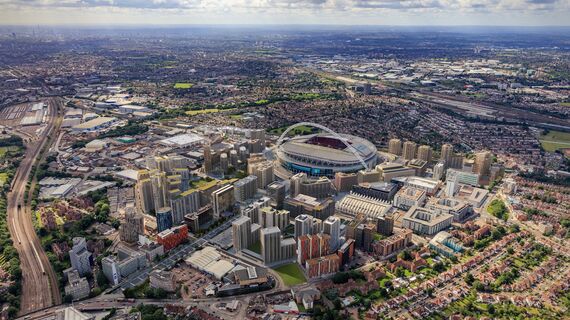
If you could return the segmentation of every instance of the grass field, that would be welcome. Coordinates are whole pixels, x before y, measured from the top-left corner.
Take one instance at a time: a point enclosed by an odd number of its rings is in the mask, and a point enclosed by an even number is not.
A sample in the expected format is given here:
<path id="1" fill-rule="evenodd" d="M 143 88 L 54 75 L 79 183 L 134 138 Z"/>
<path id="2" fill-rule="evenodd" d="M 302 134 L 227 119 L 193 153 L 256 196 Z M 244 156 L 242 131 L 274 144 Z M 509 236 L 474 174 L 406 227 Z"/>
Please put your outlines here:
<path id="1" fill-rule="evenodd" d="M 570 133 L 557 131 L 550 131 L 549 133 L 540 137 L 540 141 L 544 150 L 551 152 L 553 152 L 559 149 L 566 148 L 570 148 Z"/>
<path id="2" fill-rule="evenodd" d="M 279 275 L 283 281 L 285 285 L 289 286 L 293 286 L 302 283 L 306 282 L 306 279 L 300 267 L 297 263 L 293 263 L 285 265 L 274 269 Z"/>
<path id="3" fill-rule="evenodd" d="M 299 126 L 288 133 L 289 136 L 300 135 L 304 135 L 313 133 L 313 128 L 308 126 Z M 289 126 L 286 126 L 282 127 L 276 128 L 269 130 L 270 135 L 271 134 L 278 135 L 281 135 L 288 127 Z"/>
<path id="4" fill-rule="evenodd" d="M 233 115 L 229 115 L 230 119 L 238 120 L 242 119 L 242 115 L 240 114 L 231 114 Z"/>
<path id="5" fill-rule="evenodd" d="M 194 84 L 188 83 L 175 83 L 174 88 L 175 89 L 190 89 L 193 85 Z"/>
<path id="6" fill-rule="evenodd" d="M 8 174 L 4 172 L 0 173 L 0 186 L 2 186 L 7 182 L 8 178 Z"/>
<path id="7" fill-rule="evenodd" d="M 200 114 L 212 113 L 216 113 L 220 111 L 219 109 L 204 109 L 202 110 L 192 110 L 184 112 L 188 115 L 191 116 L 192 116 Z"/>
<path id="8" fill-rule="evenodd" d="M 561 104 L 561 106 L 570 107 L 570 102 L 563 102 L 559 104 Z"/>

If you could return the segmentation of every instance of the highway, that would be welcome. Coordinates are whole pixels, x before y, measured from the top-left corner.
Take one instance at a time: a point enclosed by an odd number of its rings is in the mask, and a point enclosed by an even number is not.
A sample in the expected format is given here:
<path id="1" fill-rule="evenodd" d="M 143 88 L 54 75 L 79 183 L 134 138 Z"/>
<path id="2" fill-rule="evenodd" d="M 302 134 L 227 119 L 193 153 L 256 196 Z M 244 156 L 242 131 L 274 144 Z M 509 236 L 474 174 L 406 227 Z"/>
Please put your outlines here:
<path id="1" fill-rule="evenodd" d="M 61 297 L 58 286 L 57 278 L 54 271 L 35 231 L 32 221 L 32 215 L 29 199 L 25 199 L 27 183 L 32 170 L 38 158 L 42 157 L 42 150 L 54 132 L 58 131 L 61 124 L 63 106 L 59 98 L 51 98 L 48 102 L 48 109 L 47 126 L 41 137 L 37 137 L 28 141 L 26 152 L 15 174 L 12 184 L 12 190 L 8 195 L 7 221 L 9 230 L 20 258 L 22 274 L 22 289 L 20 315 L 22 315 L 54 305 L 61 303 Z"/>

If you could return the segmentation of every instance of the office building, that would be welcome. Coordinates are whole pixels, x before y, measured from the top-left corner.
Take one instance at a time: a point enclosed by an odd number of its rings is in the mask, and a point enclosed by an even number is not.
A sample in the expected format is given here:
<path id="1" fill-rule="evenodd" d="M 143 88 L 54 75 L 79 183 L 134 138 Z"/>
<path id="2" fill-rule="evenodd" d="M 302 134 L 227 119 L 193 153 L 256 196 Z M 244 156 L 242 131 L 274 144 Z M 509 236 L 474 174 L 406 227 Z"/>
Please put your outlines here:
<path id="1" fill-rule="evenodd" d="M 171 271 L 161 270 L 152 270 L 149 276 L 149 283 L 151 288 L 161 289 L 167 292 L 176 292 L 177 287 L 174 275 Z"/>
<path id="2" fill-rule="evenodd" d="M 475 173 L 467 172 L 454 169 L 448 169 L 446 173 L 446 183 L 453 182 L 459 183 L 462 184 L 466 184 L 474 187 L 479 186 L 479 174 Z M 447 194 L 451 197 L 452 195 Z"/>
<path id="3" fill-rule="evenodd" d="M 306 173 L 300 173 L 293 175 L 290 179 L 290 193 L 292 198 L 300 194 L 304 194 L 318 199 L 326 198 L 335 194 L 333 183 L 326 177 L 321 177 L 314 179 L 309 179 Z"/>
<path id="4" fill-rule="evenodd" d="M 234 203 L 234 187 L 229 184 L 224 186 L 219 189 L 212 192 L 211 196 L 212 200 L 213 214 L 213 218 L 215 221 L 219 219 L 222 213 L 229 211 L 232 211 Z"/>
<path id="5" fill-rule="evenodd" d="M 427 162 L 428 164 L 431 163 L 432 159 L 433 151 L 431 147 L 427 145 L 423 145 L 418 148 L 418 152 L 417 159 L 419 159 Z"/>
<path id="6" fill-rule="evenodd" d="M 370 197 L 379 200 L 386 201 L 390 202 L 398 190 L 399 186 L 396 184 L 389 182 L 377 182 L 375 183 L 364 183 L 356 185 L 352 187 L 352 193 Z"/>
<path id="7" fill-rule="evenodd" d="M 240 202 L 244 202 L 249 199 L 253 198 L 257 190 L 257 176 L 251 175 L 237 181 L 234 185 L 234 195 L 235 201 Z"/>
<path id="8" fill-rule="evenodd" d="M 66 295 L 70 295 L 74 301 L 82 299 L 88 297 L 90 293 L 90 288 L 88 280 L 84 277 L 80 276 L 77 270 L 73 269 L 72 271 L 67 274 L 68 284 L 64 287 L 64 291 Z"/>
<path id="9" fill-rule="evenodd" d="M 375 224 L 370 223 L 366 224 L 359 225 L 362 226 L 362 242 L 360 248 L 365 251 L 367 252 L 371 251 L 372 247 L 371 247 L 376 231 L 377 227 Z"/>
<path id="10" fill-rule="evenodd" d="M 163 207 L 158 209 L 156 213 L 157 231 L 160 232 L 172 228 L 173 225 L 172 212 L 170 207 Z"/>
<path id="11" fill-rule="evenodd" d="M 381 172 L 375 169 L 371 169 L 373 170 L 361 170 L 357 172 L 357 180 L 358 184 L 367 183 L 373 183 L 381 181 L 382 175 L 381 177 Z"/>
<path id="12" fill-rule="evenodd" d="M 270 205 L 276 208 L 277 209 L 282 209 L 283 207 L 284 201 L 286 197 L 286 186 L 283 182 L 277 181 L 273 182 L 267 186 L 267 195 L 271 200 Z"/>
<path id="13" fill-rule="evenodd" d="M 413 187 L 404 187 L 395 195 L 393 203 L 395 207 L 405 210 L 407 210 L 413 206 L 422 206 L 427 198 L 427 194 L 425 190 L 420 189 Z"/>
<path id="14" fill-rule="evenodd" d="M 402 141 L 399 139 L 394 138 L 389 140 L 388 152 L 392 154 L 400 156 L 401 154 L 402 156 Z"/>
<path id="15" fill-rule="evenodd" d="M 293 218 L 301 214 L 306 214 L 319 219 L 323 220 L 330 216 L 334 214 L 335 206 L 334 207 L 335 201 L 331 198 L 327 198 L 319 200 L 313 197 L 308 196 L 306 195 L 300 194 L 293 198 L 287 198 L 284 203 L 284 209 L 289 211 L 292 218 Z"/>
<path id="16" fill-rule="evenodd" d="M 411 160 L 416 158 L 416 153 L 417 147 L 416 143 L 415 143 L 411 141 L 405 141 L 403 145 L 403 150 L 402 154 L 405 160 Z"/>
<path id="17" fill-rule="evenodd" d="M 353 217 L 357 216 L 359 214 L 363 214 L 370 218 L 375 218 L 385 216 L 392 208 L 391 204 L 385 201 L 378 200 L 370 197 L 364 196 L 357 194 L 351 193 L 345 197 L 336 204 L 336 209 L 339 213 Z"/>
<path id="18" fill-rule="evenodd" d="M 259 212 L 259 225 L 263 228 L 277 227 L 281 230 L 284 230 L 289 224 L 290 215 L 289 211 L 285 210 L 278 210 L 271 207 L 262 207 Z"/>
<path id="19" fill-rule="evenodd" d="M 402 220 L 402 227 L 410 229 L 419 234 L 432 235 L 449 227 L 453 220 L 453 216 L 446 213 L 438 213 L 428 209 L 414 206 L 407 211 Z"/>
<path id="20" fill-rule="evenodd" d="M 336 172 L 334 180 L 334 185 L 337 191 L 340 192 L 346 192 L 350 191 L 353 186 L 357 184 L 358 184 L 358 178 L 357 174 L 353 173 Z"/>
<path id="21" fill-rule="evenodd" d="M 417 159 L 408 160 L 405 166 L 408 168 L 410 168 L 414 169 L 416 177 L 417 176 L 424 176 L 428 166 L 428 164 L 425 160 Z"/>
<path id="22" fill-rule="evenodd" d="M 78 271 L 79 275 L 82 277 L 92 272 L 92 268 L 93 262 L 92 254 L 87 250 L 87 246 L 85 238 L 79 237 L 74 237 L 73 240 L 73 244 L 72 248 L 69 252 L 70 259 L 72 268 Z"/>
<path id="23" fill-rule="evenodd" d="M 340 244 L 340 227 L 341 223 L 339 217 L 329 216 L 323 223 L 323 233 L 330 235 L 330 253 L 336 250 Z"/>
<path id="24" fill-rule="evenodd" d="M 261 231 L 260 237 L 261 243 L 261 253 L 264 264 L 268 266 L 275 266 L 277 265 L 291 262 L 295 260 L 295 254 L 296 244 L 293 238 L 282 239 L 281 232 L 278 227 L 262 228 Z"/>
<path id="25" fill-rule="evenodd" d="M 383 163 L 376 166 L 376 170 L 380 173 L 381 181 L 388 182 L 395 178 L 399 177 L 414 176 L 416 172 L 414 168 L 405 167 L 403 164 L 399 163 L 391 162 L 386 162 L 388 163 Z"/>
<path id="26" fill-rule="evenodd" d="M 436 213 L 442 213 L 449 214 L 453 216 L 455 222 L 463 222 L 467 218 L 473 213 L 473 206 L 467 202 L 451 198 L 437 198 L 433 197 L 428 201 L 426 205 L 426 209 L 430 210 Z"/>

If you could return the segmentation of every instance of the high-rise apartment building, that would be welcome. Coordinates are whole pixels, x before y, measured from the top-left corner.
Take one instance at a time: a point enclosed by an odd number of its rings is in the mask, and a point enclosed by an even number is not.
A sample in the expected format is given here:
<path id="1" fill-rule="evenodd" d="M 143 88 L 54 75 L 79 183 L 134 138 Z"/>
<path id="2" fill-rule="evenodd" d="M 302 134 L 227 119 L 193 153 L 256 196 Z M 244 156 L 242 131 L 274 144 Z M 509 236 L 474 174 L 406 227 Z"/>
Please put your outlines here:
<path id="1" fill-rule="evenodd" d="M 309 215 L 301 214 L 295 218 L 294 225 L 294 238 L 297 239 L 301 236 L 303 235 L 312 234 L 312 222 L 313 218 Z"/>
<path id="2" fill-rule="evenodd" d="M 431 163 L 432 159 L 432 155 L 433 151 L 431 147 L 427 145 L 423 145 L 418 148 L 418 155 L 417 157 L 418 159 L 426 161 L 427 163 Z"/>
<path id="3" fill-rule="evenodd" d="M 284 230 L 289 224 L 290 215 L 289 211 L 285 210 L 278 210 L 271 207 L 264 207 L 259 210 L 259 223 L 262 228 L 278 227 L 280 230 Z"/>
<path id="4" fill-rule="evenodd" d="M 389 140 L 388 152 L 392 154 L 398 155 L 402 155 L 402 141 L 399 139 L 395 138 Z"/>
<path id="5" fill-rule="evenodd" d="M 234 202 L 234 188 L 232 185 L 228 184 L 215 191 L 211 193 L 213 212 L 213 219 L 218 220 L 223 212 L 229 211 L 233 208 Z"/>
<path id="6" fill-rule="evenodd" d="M 449 144 L 443 144 L 441 148 L 441 155 L 440 160 L 444 162 L 445 163 L 445 167 L 448 168 L 450 167 L 450 162 L 451 158 L 453 155 L 454 154 L 453 145 Z"/>
<path id="7" fill-rule="evenodd" d="M 357 184 L 358 184 L 358 178 L 357 174 L 353 173 L 349 173 L 337 172 L 335 175 L 334 183 L 335 187 L 338 192 L 346 192 L 350 191 L 353 186 Z"/>
<path id="8" fill-rule="evenodd" d="M 271 200 L 270 204 L 277 209 L 282 209 L 286 195 L 286 187 L 284 183 L 279 181 L 275 181 L 273 182 L 267 186 L 267 194 L 268 196 Z"/>
<path id="9" fill-rule="evenodd" d="M 172 211 L 170 207 L 163 207 L 158 209 L 156 213 L 157 231 L 160 232 L 172 228 L 173 224 L 172 213 Z"/>
<path id="10" fill-rule="evenodd" d="M 330 235 L 330 252 L 334 252 L 338 248 L 340 244 L 340 227 L 341 223 L 339 217 L 329 216 L 323 223 L 323 233 Z"/>
<path id="11" fill-rule="evenodd" d="M 262 161 L 260 162 L 248 163 L 248 172 L 253 175 L 257 176 L 257 188 L 264 189 L 268 185 L 275 180 L 273 169 L 273 161 Z"/>
<path id="12" fill-rule="evenodd" d="M 273 266 L 293 261 L 295 258 L 295 252 L 296 244 L 293 238 L 282 239 L 281 232 L 278 227 L 272 227 L 270 228 L 265 228 L 260 230 L 261 250 L 261 254 L 264 264 L 268 266 Z"/>
<path id="13" fill-rule="evenodd" d="M 233 245 L 236 252 L 249 248 L 251 245 L 259 240 L 259 237 L 252 233 L 252 226 L 251 219 L 245 216 L 242 216 L 236 220 L 232 223 L 233 241 Z M 259 233 L 259 227 L 254 229 Z"/>
<path id="14" fill-rule="evenodd" d="M 303 266 L 306 260 L 321 257 L 330 254 L 330 235 L 326 234 L 312 234 L 300 236 L 297 241 L 297 262 Z"/>
<path id="15" fill-rule="evenodd" d="M 416 151 L 417 147 L 416 143 L 415 143 L 411 141 L 405 141 L 403 145 L 403 156 L 405 160 L 411 160 L 415 158 L 416 158 Z"/>
<path id="16" fill-rule="evenodd" d="M 87 246 L 85 238 L 81 237 L 74 237 L 73 240 L 73 244 L 72 248 L 69 252 L 70 259 L 72 268 L 78 271 L 80 276 L 84 276 L 91 273 L 92 269 L 93 261 L 91 252 L 87 251 Z"/>
<path id="17" fill-rule="evenodd" d="M 133 206 L 125 208 L 124 223 L 120 225 L 119 230 L 120 240 L 130 243 L 137 243 L 139 235 L 144 235 L 144 217 L 140 214 L 137 213 L 135 208 Z"/>
<path id="18" fill-rule="evenodd" d="M 473 172 L 477 174 L 481 177 L 488 177 L 490 174 L 490 170 L 492 162 L 492 153 L 487 151 L 483 151 L 485 152 L 480 152 L 475 154 L 475 160 L 473 168 Z"/>
<path id="19" fill-rule="evenodd" d="M 249 199 L 253 198 L 257 190 L 257 176 L 251 175 L 237 181 L 234 185 L 234 195 L 235 201 L 240 202 L 244 202 Z"/>
<path id="20" fill-rule="evenodd" d="M 315 198 L 320 199 L 328 197 L 334 195 L 335 192 L 333 184 L 327 177 L 320 177 L 317 179 L 309 179 L 306 173 L 300 173 L 293 175 L 290 179 L 290 189 L 291 197 L 294 197 L 300 194 L 304 194 Z"/>

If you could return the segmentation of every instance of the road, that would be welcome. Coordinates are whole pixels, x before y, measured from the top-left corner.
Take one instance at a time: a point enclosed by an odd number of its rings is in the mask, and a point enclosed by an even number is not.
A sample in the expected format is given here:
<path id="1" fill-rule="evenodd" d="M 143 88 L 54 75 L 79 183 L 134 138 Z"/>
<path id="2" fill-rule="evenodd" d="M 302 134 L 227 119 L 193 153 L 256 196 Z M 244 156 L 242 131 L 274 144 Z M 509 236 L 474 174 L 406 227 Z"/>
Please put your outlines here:
<path id="1" fill-rule="evenodd" d="M 127 289 L 141 284 L 147 279 L 153 269 L 163 270 L 169 270 L 180 260 L 192 253 L 198 248 L 206 244 L 210 240 L 223 231 L 231 226 L 231 223 L 239 217 L 236 215 L 226 221 L 219 226 L 215 228 L 199 239 L 183 245 L 181 245 L 171 250 L 166 257 L 159 262 L 146 268 L 140 270 L 123 279 L 118 285 L 108 290 L 107 292 L 112 292 L 118 289 Z"/>
<path id="2" fill-rule="evenodd" d="M 61 295 L 59 291 L 57 278 L 33 226 L 31 209 L 29 203 L 25 198 L 26 192 L 26 186 L 33 167 L 37 159 L 41 157 L 42 150 L 54 132 L 58 131 L 61 124 L 63 105 L 57 97 L 48 100 L 48 109 L 47 126 L 41 137 L 30 139 L 27 145 L 26 152 L 14 177 L 12 185 L 12 191 L 8 194 L 7 223 L 15 247 L 19 254 L 22 273 L 22 289 L 20 315 L 22 315 L 54 305 L 61 303 Z"/>

